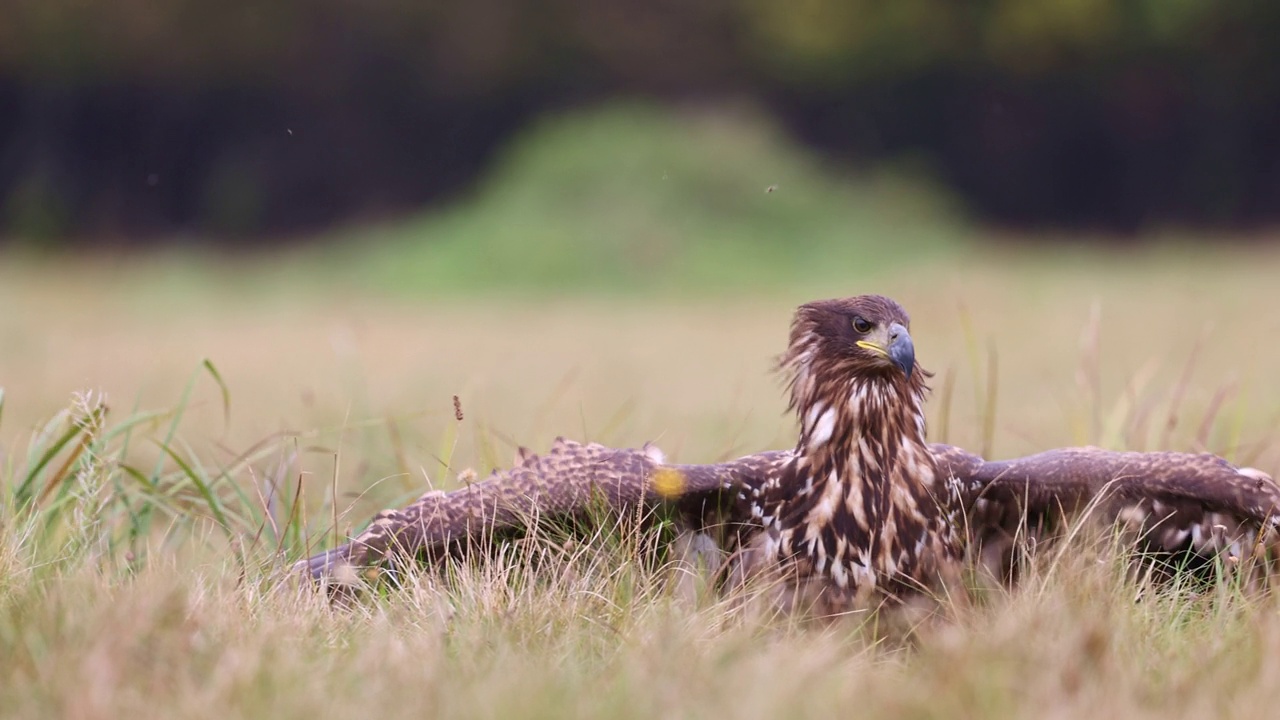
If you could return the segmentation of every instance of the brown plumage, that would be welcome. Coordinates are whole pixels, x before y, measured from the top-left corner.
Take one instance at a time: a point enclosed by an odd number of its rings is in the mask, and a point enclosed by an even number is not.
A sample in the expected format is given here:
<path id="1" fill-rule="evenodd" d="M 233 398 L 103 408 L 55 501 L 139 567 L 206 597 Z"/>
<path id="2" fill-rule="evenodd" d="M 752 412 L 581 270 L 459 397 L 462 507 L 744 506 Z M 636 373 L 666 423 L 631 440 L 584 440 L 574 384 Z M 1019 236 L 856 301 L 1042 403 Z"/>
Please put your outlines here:
<path id="1" fill-rule="evenodd" d="M 936 456 L 962 479 L 967 537 L 973 555 L 985 568 L 1003 579 L 1012 579 L 1018 548 L 1062 535 L 1069 521 L 1086 514 L 1096 525 L 1115 528 L 1153 559 L 1168 558 L 1172 565 L 1188 569 L 1211 568 L 1217 560 L 1232 566 L 1244 559 L 1275 559 L 1280 521 L 1280 489 L 1268 474 L 1254 468 L 1239 468 L 1215 455 L 1166 452 L 1113 452 L 1091 447 L 1058 449 L 1010 461 L 986 462 L 948 446 L 934 446 Z M 1269 561 L 1250 564 L 1253 581 L 1270 572 Z"/>
<path id="2" fill-rule="evenodd" d="M 714 507 L 731 506 L 735 491 L 758 486 L 774 475 L 791 454 L 779 451 L 754 454 L 729 462 L 705 465 L 666 465 L 662 453 L 654 445 L 621 449 L 557 438 L 548 452 L 540 456 L 520 447 L 511 468 L 494 472 L 484 480 L 450 492 L 431 491 L 401 510 L 384 510 L 376 515 L 367 529 L 347 543 L 298 563 L 313 577 L 344 585 L 356 582 L 362 573 L 396 557 L 436 557 L 465 548 L 468 541 L 503 530 L 525 527 L 540 520 L 582 516 L 600 504 L 617 514 L 634 513 L 639 505 L 671 504 L 680 514 L 693 518 Z"/>
<path id="3" fill-rule="evenodd" d="M 1147 549 L 1205 557 L 1241 558 L 1273 542 L 1280 519 L 1280 488 L 1262 471 L 1237 468 L 1215 456 L 1178 453 L 1120 453 L 1091 448 L 1065 448 L 1011 461 L 990 462 L 956 447 L 926 443 L 923 407 L 928 373 L 916 367 L 907 314 L 896 302 L 878 295 L 804 304 L 794 318 L 789 346 L 780 361 L 801 432 L 793 450 L 764 452 L 712 465 L 668 465 L 657 448 L 619 449 L 558 439 L 547 454 L 538 456 L 521 449 L 512 468 L 454 492 L 430 492 L 403 510 L 384 511 L 353 541 L 298 564 L 313 577 L 349 586 L 365 571 L 398 556 L 433 557 L 504 528 L 522 527 L 541 518 L 581 515 L 600 503 L 619 513 L 662 504 L 672 506 L 692 532 L 717 523 L 726 528 L 742 574 L 779 572 L 795 586 L 840 604 L 884 594 L 896 597 L 951 583 L 965 547 L 999 574 L 1007 575 L 1014 542 L 1058 533 L 1069 518 L 1088 509 L 1095 518 L 1129 529 Z"/>
<path id="4" fill-rule="evenodd" d="M 881 591 L 894 595 L 935 587 L 942 578 L 953 578 L 962 554 L 954 517 L 959 506 L 955 487 L 939 469 L 925 438 L 924 400 L 926 371 L 916 368 L 907 314 L 894 300 L 873 295 L 809 303 L 797 310 L 788 347 L 779 364 L 788 379 L 790 406 L 800 421 L 800 434 L 790 462 L 763 486 L 751 514 L 766 530 L 752 548 L 752 565 L 779 566 L 787 577 L 819 596 L 827 607 L 862 603 Z"/>

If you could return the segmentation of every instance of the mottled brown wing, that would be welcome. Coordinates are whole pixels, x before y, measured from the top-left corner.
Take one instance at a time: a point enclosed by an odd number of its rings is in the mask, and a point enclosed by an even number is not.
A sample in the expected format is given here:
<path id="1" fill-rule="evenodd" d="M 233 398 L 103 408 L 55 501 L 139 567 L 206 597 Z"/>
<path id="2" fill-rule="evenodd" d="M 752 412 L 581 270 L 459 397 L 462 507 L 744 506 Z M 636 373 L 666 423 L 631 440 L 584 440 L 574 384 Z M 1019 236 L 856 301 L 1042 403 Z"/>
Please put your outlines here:
<path id="1" fill-rule="evenodd" d="M 1239 469 L 1216 456 L 1175 453 L 1123 453 L 1090 448 L 1066 448 L 1012 460 L 990 462 L 955 446 L 935 444 L 930 447 L 944 473 L 954 478 L 958 515 L 966 523 L 970 545 L 1006 546 L 1030 526 L 1045 527 L 1092 505 L 1106 521 L 1136 525 L 1148 542 L 1172 552 L 1186 547 L 1205 554 L 1226 549 L 1241 554 L 1259 528 L 1266 528 L 1268 541 L 1280 521 L 1280 489 L 1265 473 L 1249 468 Z M 577 516 L 602 499 L 615 512 L 633 512 L 638 505 L 672 504 L 685 518 L 705 518 L 714 513 L 721 520 L 751 526 L 750 501 L 769 479 L 778 475 L 794 455 L 789 451 L 766 451 L 722 463 L 702 465 L 667 465 L 657 448 L 622 449 L 558 439 L 544 456 L 521 450 L 510 470 L 496 471 L 484 481 L 450 492 L 430 492 L 405 509 L 382 511 L 366 530 L 348 543 L 297 564 L 312 577 L 353 583 L 359 571 L 376 564 L 395 551 L 427 555 L 455 543 L 527 524 L 532 519 Z"/>
<path id="2" fill-rule="evenodd" d="M 431 491 L 403 509 L 380 511 L 366 530 L 347 543 L 299 563 L 296 568 L 316 579 L 328 578 L 341 584 L 354 584 L 362 571 L 397 553 L 427 556 L 472 538 L 490 535 L 496 531 L 523 527 L 532 521 L 578 516 L 603 503 L 609 510 L 621 513 L 634 512 L 639 504 L 651 506 L 666 502 L 688 517 L 701 517 L 711 509 L 734 511 L 742 494 L 771 475 L 790 453 L 761 453 L 735 461 L 709 465 L 665 465 L 661 452 L 651 445 L 638 449 L 617 449 L 593 443 L 583 444 L 559 437 L 545 455 L 537 455 L 521 448 L 511 469 L 493 472 L 487 479 L 451 492 Z"/>
<path id="3" fill-rule="evenodd" d="M 1148 550 L 1210 558 L 1224 554 L 1229 558 L 1242 558 L 1273 543 L 1280 520 L 1280 488 L 1267 474 L 1252 468 L 1239 468 L 1215 455 L 1166 452 L 1118 452 L 1086 447 L 1059 449 L 1008 461 L 985 461 L 953 448 L 937 450 L 944 463 L 954 463 L 959 476 L 971 544 L 982 549 L 987 566 L 1007 564 L 1008 557 L 998 560 L 1018 537 L 1035 538 L 1061 530 L 1065 519 L 1087 511 L 1091 517 L 1128 532 Z"/>

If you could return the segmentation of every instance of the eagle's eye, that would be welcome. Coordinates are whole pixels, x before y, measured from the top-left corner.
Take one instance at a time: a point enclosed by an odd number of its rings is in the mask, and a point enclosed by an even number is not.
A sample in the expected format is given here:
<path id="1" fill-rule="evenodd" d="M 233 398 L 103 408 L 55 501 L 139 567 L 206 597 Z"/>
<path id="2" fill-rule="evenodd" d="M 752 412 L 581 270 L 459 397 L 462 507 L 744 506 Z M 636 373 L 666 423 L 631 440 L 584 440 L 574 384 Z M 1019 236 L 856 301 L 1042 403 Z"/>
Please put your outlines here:
<path id="1" fill-rule="evenodd" d="M 873 324 L 867 320 L 860 316 L 855 315 L 852 320 L 852 325 L 855 331 L 864 335 L 870 332 L 873 328 Z"/>

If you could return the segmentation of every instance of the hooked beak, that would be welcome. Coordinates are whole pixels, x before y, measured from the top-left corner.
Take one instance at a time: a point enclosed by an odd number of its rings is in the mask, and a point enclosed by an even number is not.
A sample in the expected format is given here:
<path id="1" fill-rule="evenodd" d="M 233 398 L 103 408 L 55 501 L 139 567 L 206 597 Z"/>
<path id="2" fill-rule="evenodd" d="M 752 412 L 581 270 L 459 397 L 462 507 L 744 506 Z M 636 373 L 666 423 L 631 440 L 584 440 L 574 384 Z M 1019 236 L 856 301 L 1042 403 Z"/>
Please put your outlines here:
<path id="1" fill-rule="evenodd" d="M 890 324 L 885 334 L 875 338 L 881 342 L 887 341 L 887 347 L 876 342 L 868 341 L 857 341 L 856 345 L 876 353 L 887 358 L 902 370 L 908 379 L 914 370 L 914 345 L 907 328 L 901 324 L 896 322 Z"/>
<path id="2" fill-rule="evenodd" d="M 889 329 L 889 340 L 888 357 L 902 370 L 908 379 L 913 371 L 915 360 L 914 346 L 911 336 L 905 327 L 898 323 L 892 323 Z"/>

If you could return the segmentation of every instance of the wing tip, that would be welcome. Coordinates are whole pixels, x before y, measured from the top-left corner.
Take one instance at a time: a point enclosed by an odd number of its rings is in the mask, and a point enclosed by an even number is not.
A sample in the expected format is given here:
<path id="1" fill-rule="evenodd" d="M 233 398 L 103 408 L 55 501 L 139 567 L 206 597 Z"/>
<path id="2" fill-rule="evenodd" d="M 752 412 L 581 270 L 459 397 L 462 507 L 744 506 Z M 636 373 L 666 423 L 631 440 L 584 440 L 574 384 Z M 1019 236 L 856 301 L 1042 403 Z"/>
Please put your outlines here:
<path id="1" fill-rule="evenodd" d="M 358 581 L 358 573 L 350 561 L 352 545 L 348 543 L 312 556 L 293 565 L 292 569 L 296 574 L 309 577 L 313 582 L 340 585 L 355 585 Z"/>

